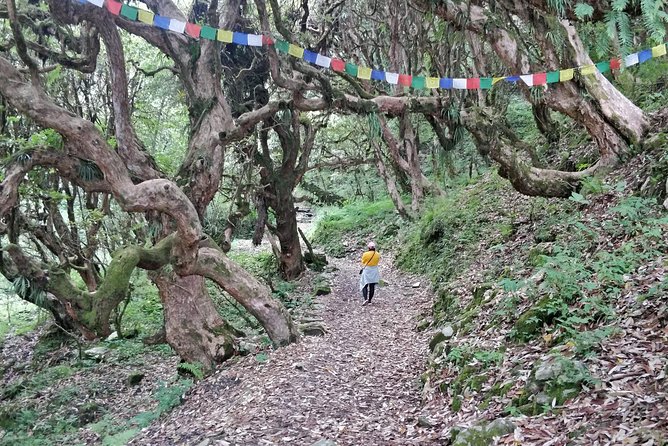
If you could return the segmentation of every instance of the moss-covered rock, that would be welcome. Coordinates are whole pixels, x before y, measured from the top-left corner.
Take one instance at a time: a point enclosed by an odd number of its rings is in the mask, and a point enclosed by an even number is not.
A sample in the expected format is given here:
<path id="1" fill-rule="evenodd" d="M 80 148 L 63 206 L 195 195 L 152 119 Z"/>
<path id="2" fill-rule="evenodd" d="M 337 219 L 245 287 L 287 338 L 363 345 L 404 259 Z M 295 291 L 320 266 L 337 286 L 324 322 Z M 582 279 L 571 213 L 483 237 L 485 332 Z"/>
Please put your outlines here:
<path id="1" fill-rule="evenodd" d="M 452 446 L 486 446 L 492 444 L 495 439 L 509 434 L 514 431 L 515 426 L 510 420 L 502 419 L 497 419 L 489 423 L 481 423 L 466 429 L 453 429 Z"/>

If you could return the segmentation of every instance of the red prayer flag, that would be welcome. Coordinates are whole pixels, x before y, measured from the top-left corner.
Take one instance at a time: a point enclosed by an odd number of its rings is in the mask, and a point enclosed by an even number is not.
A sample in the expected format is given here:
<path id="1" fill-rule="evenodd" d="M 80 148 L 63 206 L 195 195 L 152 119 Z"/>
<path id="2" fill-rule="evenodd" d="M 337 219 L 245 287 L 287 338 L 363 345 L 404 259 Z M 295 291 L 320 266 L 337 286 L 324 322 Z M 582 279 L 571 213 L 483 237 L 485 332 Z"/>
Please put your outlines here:
<path id="1" fill-rule="evenodd" d="M 262 37 L 262 41 L 263 45 L 268 45 L 266 46 L 274 45 L 274 40 L 269 36 L 263 35 Z"/>
<path id="2" fill-rule="evenodd" d="M 412 85 L 412 76 L 410 75 L 400 74 L 398 79 L 398 83 L 401 85 L 409 87 Z"/>
<path id="3" fill-rule="evenodd" d="M 547 83 L 547 75 L 544 71 L 543 73 L 537 73 L 533 75 L 533 84 L 534 86 L 541 85 L 546 85 Z"/>
<path id="4" fill-rule="evenodd" d="M 106 4 L 108 11 L 114 15 L 119 15 L 122 7 L 122 5 L 120 2 L 113 0 L 108 0 Z"/>
<path id="5" fill-rule="evenodd" d="M 467 78 L 466 81 L 466 88 L 469 89 L 480 89 L 480 78 Z"/>
<path id="6" fill-rule="evenodd" d="M 191 37 L 198 38 L 200 37 L 201 26 L 195 24 L 189 23 L 187 23 L 185 29 L 187 34 L 191 36 Z"/>
<path id="7" fill-rule="evenodd" d="M 332 70 L 340 72 L 345 70 L 345 63 L 343 60 L 339 59 L 332 59 L 331 62 L 330 66 Z"/>
<path id="8" fill-rule="evenodd" d="M 621 60 L 617 58 L 614 58 L 610 60 L 610 69 L 613 70 L 619 70 L 621 67 Z"/>

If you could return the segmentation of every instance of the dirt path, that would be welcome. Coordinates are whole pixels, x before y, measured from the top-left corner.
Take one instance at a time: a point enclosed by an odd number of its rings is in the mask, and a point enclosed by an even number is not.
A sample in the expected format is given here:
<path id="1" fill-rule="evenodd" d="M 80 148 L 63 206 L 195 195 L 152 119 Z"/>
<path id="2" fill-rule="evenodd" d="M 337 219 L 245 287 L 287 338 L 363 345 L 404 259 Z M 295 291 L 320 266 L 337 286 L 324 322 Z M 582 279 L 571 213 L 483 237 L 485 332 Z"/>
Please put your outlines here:
<path id="1" fill-rule="evenodd" d="M 362 307 L 357 287 L 358 265 L 351 259 L 334 261 L 338 270 L 332 273 L 333 293 L 318 299 L 317 313 L 324 321 L 329 332 L 323 337 L 306 337 L 301 343 L 270 353 L 268 361 L 260 363 L 252 356 L 224 367 L 212 377 L 199 384 L 187 397 L 186 401 L 166 418 L 142 432 L 131 444 L 246 445 L 311 445 L 323 439 L 331 439 L 335 445 L 422 445 L 437 444 L 438 433 L 433 429 L 418 426 L 420 407 L 419 375 L 424 368 L 427 343 L 425 335 L 414 330 L 419 314 L 429 307 L 431 297 L 424 288 L 410 289 L 411 279 L 397 274 L 385 261 L 381 270 L 388 285 L 380 289 L 372 304 Z"/>

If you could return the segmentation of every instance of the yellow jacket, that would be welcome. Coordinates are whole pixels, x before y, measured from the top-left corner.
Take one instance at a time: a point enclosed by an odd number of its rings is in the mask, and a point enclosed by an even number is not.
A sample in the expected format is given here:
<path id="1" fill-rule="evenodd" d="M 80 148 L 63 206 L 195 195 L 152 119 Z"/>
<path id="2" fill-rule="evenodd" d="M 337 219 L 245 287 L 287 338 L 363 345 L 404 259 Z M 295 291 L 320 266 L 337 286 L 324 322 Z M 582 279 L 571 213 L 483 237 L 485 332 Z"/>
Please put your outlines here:
<path id="1" fill-rule="evenodd" d="M 380 254 L 376 251 L 367 251 L 363 253 L 361 261 L 362 266 L 377 266 L 379 262 L 380 258 Z"/>

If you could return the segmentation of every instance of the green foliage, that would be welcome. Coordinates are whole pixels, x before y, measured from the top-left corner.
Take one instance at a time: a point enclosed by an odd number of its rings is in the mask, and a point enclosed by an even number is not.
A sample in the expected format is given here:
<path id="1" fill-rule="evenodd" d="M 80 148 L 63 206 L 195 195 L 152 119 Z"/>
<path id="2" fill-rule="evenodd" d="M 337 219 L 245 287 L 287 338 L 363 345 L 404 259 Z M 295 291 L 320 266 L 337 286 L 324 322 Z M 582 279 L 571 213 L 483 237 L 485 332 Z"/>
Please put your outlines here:
<path id="1" fill-rule="evenodd" d="M 594 11 L 593 7 L 585 3 L 576 3 L 575 10 L 575 12 L 576 16 L 580 19 L 588 18 L 592 16 Z"/>
<path id="2" fill-rule="evenodd" d="M 189 375 L 198 381 L 203 379 L 204 377 L 203 365 L 198 362 L 194 363 L 186 362 L 182 362 L 177 365 L 177 369 L 181 375 L 182 374 Z"/>
<path id="3" fill-rule="evenodd" d="M 316 222 L 316 227 L 313 242 L 324 246 L 327 253 L 336 256 L 343 256 L 349 248 L 357 250 L 363 249 L 369 239 L 374 239 L 377 243 L 381 252 L 383 248 L 383 241 L 391 240 L 397 233 L 401 224 L 390 198 L 371 203 L 363 201 L 350 202 L 340 208 L 325 208 Z M 347 246 L 343 243 L 350 239 L 354 239 L 354 246 Z"/>

